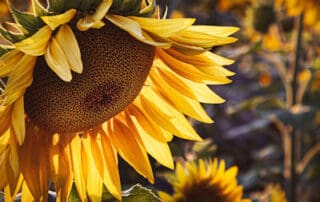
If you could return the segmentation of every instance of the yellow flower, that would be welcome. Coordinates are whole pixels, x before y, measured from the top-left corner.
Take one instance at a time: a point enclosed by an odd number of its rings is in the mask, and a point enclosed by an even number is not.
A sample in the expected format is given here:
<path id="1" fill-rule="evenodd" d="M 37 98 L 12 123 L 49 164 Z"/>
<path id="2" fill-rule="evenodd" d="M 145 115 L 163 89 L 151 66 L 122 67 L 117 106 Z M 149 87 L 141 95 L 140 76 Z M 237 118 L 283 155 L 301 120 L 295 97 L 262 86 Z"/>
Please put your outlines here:
<path id="1" fill-rule="evenodd" d="M 251 3 L 254 0 L 231 0 L 227 1 L 223 0 L 219 0 L 217 5 L 219 10 L 224 11 L 230 10 L 231 9 L 235 7 L 237 7 L 246 6 L 246 5 Z"/>
<path id="2" fill-rule="evenodd" d="M 2 21 L 2 18 L 8 14 L 9 12 L 9 10 L 5 2 L 5 0 L 0 0 L 0 21 Z"/>
<path id="3" fill-rule="evenodd" d="M 267 201 L 272 202 L 287 202 L 286 195 L 285 193 L 279 184 L 275 185 L 270 185 L 268 188 L 270 193 L 269 194 L 269 200 Z"/>
<path id="4" fill-rule="evenodd" d="M 205 161 L 201 158 L 198 163 L 192 162 L 187 162 L 183 167 L 179 162 L 176 166 L 175 177 L 171 182 L 173 186 L 174 190 L 173 197 L 163 191 L 159 193 L 161 199 L 165 202 L 188 202 L 195 201 L 230 202 L 250 202 L 251 200 L 242 198 L 243 192 L 243 187 L 238 184 L 236 177 L 238 170 L 237 166 L 233 166 L 225 170 L 225 160 L 218 161 L 216 158 L 211 161 Z"/>
<path id="5" fill-rule="evenodd" d="M 281 7 L 281 5 L 284 5 L 287 12 L 289 16 L 296 16 L 303 13 L 304 15 L 304 21 L 305 25 L 313 27 L 320 28 L 320 21 L 319 23 L 320 17 L 320 7 L 319 0 L 307 0 L 303 1 L 299 0 L 276 0 L 277 7 Z"/>
<path id="6" fill-rule="evenodd" d="M 238 30 L 233 27 L 225 27 L 193 25 L 195 19 L 184 18 L 176 19 L 164 19 L 155 15 L 158 8 L 154 1 L 126 0 L 80 1 L 50 1 L 47 10 L 36 0 L 32 0 L 34 13 L 22 13 L 9 5 L 17 22 L 10 25 L 16 28 L 17 32 L 2 31 L 2 35 L 12 44 L 0 46 L 0 77 L 2 81 L 0 101 L 0 189 L 4 188 L 6 199 L 10 201 L 22 187 L 22 201 L 46 200 L 50 182 L 54 183 L 58 200 L 66 200 L 74 183 L 81 200 L 100 201 L 103 185 L 117 198 L 121 200 L 121 185 L 118 170 L 118 154 L 140 174 L 153 183 L 154 179 L 148 154 L 168 168 L 173 168 L 173 160 L 167 143 L 175 136 L 191 140 L 201 140 L 188 121 L 185 115 L 207 123 L 213 122 L 201 107 L 200 102 L 215 104 L 225 101 L 209 89 L 208 84 L 220 85 L 230 83 L 227 77 L 234 74 L 221 66 L 234 62 L 208 51 L 213 47 L 234 42 L 236 39 L 228 36 Z"/>

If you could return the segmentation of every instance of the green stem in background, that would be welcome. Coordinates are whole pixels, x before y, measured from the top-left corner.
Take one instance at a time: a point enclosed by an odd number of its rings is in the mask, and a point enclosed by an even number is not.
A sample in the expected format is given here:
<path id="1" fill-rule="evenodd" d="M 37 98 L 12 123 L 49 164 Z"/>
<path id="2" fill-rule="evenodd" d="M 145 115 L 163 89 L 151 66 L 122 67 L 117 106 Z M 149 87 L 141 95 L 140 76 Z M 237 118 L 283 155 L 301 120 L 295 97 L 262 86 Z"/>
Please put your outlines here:
<path id="1" fill-rule="evenodd" d="M 298 83 L 297 79 L 298 71 L 300 64 L 300 58 L 302 51 L 302 43 L 303 21 L 303 14 L 301 14 L 298 18 L 297 34 L 295 52 L 295 56 L 293 65 L 291 67 L 292 81 L 291 79 L 292 95 L 291 106 L 295 105 L 297 101 L 297 95 Z M 296 202 L 297 200 L 297 184 L 298 178 L 296 169 L 297 161 L 297 152 L 296 150 L 298 145 L 297 136 L 298 136 L 297 132 L 294 128 L 291 134 L 291 155 L 290 159 L 291 163 L 290 174 L 290 180 L 289 201 L 292 202 Z"/>

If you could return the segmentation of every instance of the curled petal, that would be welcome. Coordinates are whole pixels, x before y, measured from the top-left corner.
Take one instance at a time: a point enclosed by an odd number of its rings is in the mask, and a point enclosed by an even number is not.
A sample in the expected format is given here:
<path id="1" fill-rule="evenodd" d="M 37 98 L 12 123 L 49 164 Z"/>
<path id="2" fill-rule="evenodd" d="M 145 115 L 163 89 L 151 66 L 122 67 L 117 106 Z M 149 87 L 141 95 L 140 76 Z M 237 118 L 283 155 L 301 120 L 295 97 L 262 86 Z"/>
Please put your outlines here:
<path id="1" fill-rule="evenodd" d="M 71 69 L 76 72 L 78 73 L 82 73 L 83 69 L 83 65 L 82 63 L 80 49 L 77 41 L 73 32 L 69 26 L 67 25 L 62 25 L 60 29 L 56 36 L 56 39 L 63 51 L 69 64 Z"/>
<path id="2" fill-rule="evenodd" d="M 56 39 L 54 38 L 52 38 L 48 46 L 48 47 L 47 51 L 45 55 L 45 59 L 48 65 L 63 81 L 70 82 L 72 78 L 71 70 L 70 70 L 68 62 L 64 52 L 63 51 L 63 50 Z"/>
<path id="3" fill-rule="evenodd" d="M 92 15 L 90 15 L 86 16 L 78 21 L 77 26 L 79 30 L 84 31 L 88 30 L 90 28 L 99 28 L 103 26 L 104 24 L 102 21 L 102 20 L 105 16 L 109 10 L 111 6 L 113 1 L 111 0 L 103 0 L 97 8 L 95 13 Z"/>
<path id="4" fill-rule="evenodd" d="M 44 54 L 46 50 L 49 40 L 51 37 L 52 31 L 48 26 L 44 26 L 32 36 L 14 44 L 14 45 L 18 51 L 19 50 L 29 55 L 35 56 L 39 56 Z"/>
<path id="5" fill-rule="evenodd" d="M 76 9 L 71 9 L 62 14 L 51 16 L 42 16 L 41 19 L 49 26 L 51 30 L 55 30 L 58 26 L 65 24 L 71 21 L 71 20 L 74 16 L 76 13 Z"/>
<path id="6" fill-rule="evenodd" d="M 13 106 L 12 119 L 12 125 L 16 136 L 19 144 L 20 146 L 23 142 L 25 137 L 25 132 L 24 109 L 24 103 L 23 96 L 20 97 L 20 98 L 16 100 Z"/>

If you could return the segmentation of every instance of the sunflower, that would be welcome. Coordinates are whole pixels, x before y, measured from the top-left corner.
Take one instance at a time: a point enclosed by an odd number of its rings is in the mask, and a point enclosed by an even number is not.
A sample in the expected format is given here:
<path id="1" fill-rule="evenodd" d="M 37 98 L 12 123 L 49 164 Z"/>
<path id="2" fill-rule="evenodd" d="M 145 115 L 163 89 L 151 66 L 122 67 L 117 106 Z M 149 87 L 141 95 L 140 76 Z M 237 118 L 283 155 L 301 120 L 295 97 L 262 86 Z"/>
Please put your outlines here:
<path id="1" fill-rule="evenodd" d="M 280 5 L 284 5 L 287 12 L 289 16 L 296 16 L 303 13 L 304 15 L 304 24 L 311 27 L 315 27 L 320 30 L 320 21 L 319 23 L 320 17 L 320 4 L 319 0 L 307 0 L 303 1 L 295 0 L 276 0 L 276 4 L 280 7 L 282 6 Z"/>
<path id="2" fill-rule="evenodd" d="M 200 159 L 198 163 L 192 162 L 187 162 L 183 167 L 181 163 L 177 163 L 176 167 L 175 176 L 171 183 L 172 183 L 174 190 L 173 197 L 164 192 L 160 192 L 159 194 L 161 198 L 164 202 L 186 202 L 197 201 L 220 202 L 250 202 L 251 200 L 242 198 L 243 192 L 243 186 L 238 185 L 236 177 L 238 170 L 237 166 L 233 166 L 225 170 L 225 160 L 218 161 L 215 157 L 215 159 L 207 161 Z"/>
<path id="3" fill-rule="evenodd" d="M 227 11 L 233 8 L 246 6 L 247 5 L 251 3 L 252 1 L 254 2 L 255 0 L 228 0 L 230 1 L 219 0 L 217 4 L 217 8 L 221 11 Z"/>
<path id="4" fill-rule="evenodd" d="M 8 30 L 1 27 L 0 33 L 10 43 L 0 47 L 0 76 L 1 80 L 0 117 L 0 189 L 4 189 L 6 199 L 10 200 L 22 189 L 22 200 L 46 200 L 50 184 L 52 181 L 59 200 L 66 200 L 74 184 L 81 200 L 100 200 L 103 187 L 107 188 L 117 199 L 121 200 L 121 186 L 118 168 L 118 155 L 152 183 L 154 178 L 148 154 L 168 168 L 173 168 L 173 160 L 167 143 L 175 136 L 190 140 L 201 140 L 185 116 L 207 123 L 213 122 L 201 106 L 199 102 L 217 104 L 225 101 L 209 89 L 208 84 L 226 84 L 231 82 L 227 77 L 234 74 L 221 66 L 234 62 L 208 51 L 214 46 L 232 43 L 237 39 L 228 36 L 238 30 L 233 27 L 225 27 L 194 25 L 195 19 L 186 18 L 176 19 L 167 19 L 159 14 L 159 8 L 154 1 L 128 0 L 76 0 L 60 1 L 48 0 L 46 4 L 42 4 L 36 0 L 32 0 L 32 12 L 27 13 L 17 10 L 8 0 L 7 2 L 15 21 L 6 24 L 12 29 Z"/>
<path id="5" fill-rule="evenodd" d="M 9 10 L 5 2 L 5 0 L 0 0 L 0 22 L 1 22 L 3 17 L 7 15 L 9 12 Z"/>

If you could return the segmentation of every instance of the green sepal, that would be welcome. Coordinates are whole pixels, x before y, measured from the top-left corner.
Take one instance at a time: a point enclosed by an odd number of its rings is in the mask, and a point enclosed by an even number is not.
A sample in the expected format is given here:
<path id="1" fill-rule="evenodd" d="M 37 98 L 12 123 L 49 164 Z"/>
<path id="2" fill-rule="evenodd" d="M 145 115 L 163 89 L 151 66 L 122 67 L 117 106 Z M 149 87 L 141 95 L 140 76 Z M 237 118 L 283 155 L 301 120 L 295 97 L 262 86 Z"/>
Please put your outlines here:
<path id="1" fill-rule="evenodd" d="M 0 57 L 3 56 L 3 55 L 13 49 L 11 48 L 2 47 L 0 44 Z"/>
<path id="2" fill-rule="evenodd" d="M 154 0 L 152 0 L 152 3 L 150 4 L 139 12 L 139 16 L 144 17 L 148 17 L 152 16 L 155 12 L 157 7 L 156 1 Z"/>
<path id="3" fill-rule="evenodd" d="M 47 10 L 40 4 L 38 0 L 31 0 L 32 4 L 33 11 L 36 15 L 37 16 L 47 16 L 49 14 L 48 10 Z"/>
<path id="4" fill-rule="evenodd" d="M 123 0 L 113 0 L 112 5 L 110 9 L 111 10 L 115 10 L 115 11 L 119 9 L 119 7 L 120 9 L 123 3 Z"/>
<path id="5" fill-rule="evenodd" d="M 79 10 L 86 11 L 90 11 L 90 10 L 95 8 L 103 1 L 101 0 L 82 0 L 79 7 Z"/>
<path id="6" fill-rule="evenodd" d="M 80 3 L 81 5 L 82 0 L 67 0 L 69 1 L 65 1 L 64 10 L 68 10 L 73 8 L 74 9 L 79 9 Z"/>
<path id="7" fill-rule="evenodd" d="M 7 40 L 13 43 L 20 41 L 26 38 L 27 37 L 23 34 L 11 33 L 13 32 L 8 31 L 4 28 L 1 25 L 0 28 L 0 32 L 1 36 L 2 36 Z"/>
<path id="8" fill-rule="evenodd" d="M 65 0 L 47 0 L 48 7 L 47 8 L 48 11 L 53 13 L 54 14 L 60 14 L 64 12 L 64 6 L 65 8 L 64 4 Z"/>
<path id="9" fill-rule="evenodd" d="M 114 1 L 112 6 L 110 10 L 111 10 L 111 13 L 120 14 L 118 15 L 127 16 L 138 16 L 141 9 L 142 0 L 119 0 L 118 1 Z"/>
<path id="10" fill-rule="evenodd" d="M 139 184 L 137 184 L 126 190 L 123 192 L 122 193 L 123 202 L 138 202 L 136 201 L 143 202 L 161 202 L 160 198 L 150 189 L 146 188 Z"/>
<path id="11" fill-rule="evenodd" d="M 14 8 L 15 7 L 11 4 L 10 0 L 6 0 L 6 1 L 11 13 L 13 16 L 15 20 L 15 22 L 21 26 L 21 31 L 26 35 L 31 35 L 37 31 L 40 27 L 44 25 L 40 18 L 32 14 L 28 13 L 22 12 Z"/>

